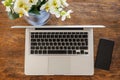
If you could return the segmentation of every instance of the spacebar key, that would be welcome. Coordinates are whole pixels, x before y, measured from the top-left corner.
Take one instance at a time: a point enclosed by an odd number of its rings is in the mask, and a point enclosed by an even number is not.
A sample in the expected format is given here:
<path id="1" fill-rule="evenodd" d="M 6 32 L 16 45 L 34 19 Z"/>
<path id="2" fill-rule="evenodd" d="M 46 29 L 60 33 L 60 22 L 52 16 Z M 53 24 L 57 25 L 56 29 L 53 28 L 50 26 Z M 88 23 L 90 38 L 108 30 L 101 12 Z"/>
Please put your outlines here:
<path id="1" fill-rule="evenodd" d="M 67 54 L 67 51 L 65 50 L 48 50 L 48 54 Z"/>

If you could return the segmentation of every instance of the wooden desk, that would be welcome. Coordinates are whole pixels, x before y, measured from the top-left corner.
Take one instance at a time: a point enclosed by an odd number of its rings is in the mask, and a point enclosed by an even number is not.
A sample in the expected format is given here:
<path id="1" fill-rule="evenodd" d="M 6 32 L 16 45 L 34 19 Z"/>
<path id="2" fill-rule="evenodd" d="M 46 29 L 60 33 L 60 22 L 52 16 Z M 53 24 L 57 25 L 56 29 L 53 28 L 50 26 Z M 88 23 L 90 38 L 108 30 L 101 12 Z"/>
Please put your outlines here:
<path id="1" fill-rule="evenodd" d="M 88 0 L 91 2 L 85 2 L 82 0 L 84 2 L 79 2 L 69 3 L 71 4 L 70 7 L 74 12 L 71 19 L 68 19 L 64 22 L 63 22 L 59 19 L 57 19 L 53 16 L 51 16 L 47 25 L 61 25 L 80 24 L 101 24 L 107 26 L 107 28 L 101 29 L 94 29 L 94 49 L 95 54 L 94 59 L 96 56 L 97 48 L 99 39 L 101 38 L 105 38 L 110 39 L 115 41 L 115 45 L 114 49 L 112 62 L 111 66 L 110 71 L 101 70 L 99 69 L 95 69 L 95 75 L 93 76 L 25 76 L 24 73 L 24 54 L 25 46 L 24 48 L 25 33 L 24 29 L 11 29 L 10 27 L 14 25 L 28 25 L 23 18 L 12 21 L 13 20 L 9 20 L 4 10 L 4 7 L 3 7 L 0 2 L 0 80 L 120 80 L 120 5 L 118 0 L 108 2 L 96 2 L 100 0 L 98 0 L 95 2 Z"/>

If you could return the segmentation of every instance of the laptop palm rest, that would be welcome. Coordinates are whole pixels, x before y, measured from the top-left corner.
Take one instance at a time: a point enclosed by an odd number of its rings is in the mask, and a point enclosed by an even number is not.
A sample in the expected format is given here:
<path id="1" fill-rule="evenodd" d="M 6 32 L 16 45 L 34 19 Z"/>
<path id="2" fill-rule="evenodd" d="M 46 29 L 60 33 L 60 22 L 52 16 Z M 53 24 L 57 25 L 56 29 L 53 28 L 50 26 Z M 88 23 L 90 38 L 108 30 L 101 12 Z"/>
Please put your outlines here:
<path id="1" fill-rule="evenodd" d="M 48 62 L 49 63 L 48 66 L 49 74 L 58 75 L 62 75 L 71 73 L 70 72 L 70 57 L 66 57 L 62 56 L 58 57 L 59 56 L 55 56 L 53 57 L 49 57 Z"/>

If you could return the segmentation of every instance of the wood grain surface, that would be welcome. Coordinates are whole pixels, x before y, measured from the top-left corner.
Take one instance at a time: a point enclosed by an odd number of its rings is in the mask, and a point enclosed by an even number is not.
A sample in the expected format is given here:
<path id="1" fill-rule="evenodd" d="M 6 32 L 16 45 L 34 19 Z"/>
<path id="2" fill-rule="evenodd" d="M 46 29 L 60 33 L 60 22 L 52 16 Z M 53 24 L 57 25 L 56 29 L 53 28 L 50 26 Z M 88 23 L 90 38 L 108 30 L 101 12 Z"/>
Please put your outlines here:
<path id="1" fill-rule="evenodd" d="M 81 25 L 99 24 L 104 25 L 107 27 L 103 29 L 94 29 L 94 58 L 96 58 L 96 55 L 98 43 L 100 38 L 105 38 L 116 41 L 115 42 L 115 45 L 112 58 L 112 63 L 109 71 L 107 71 L 99 69 L 95 69 L 95 75 L 93 76 L 26 76 L 24 73 L 24 54 L 25 46 L 24 48 L 25 40 L 25 33 L 24 29 L 12 29 L 9 27 L 16 25 L 29 25 L 24 19 L 24 18 L 14 20 L 9 20 L 5 11 L 5 9 L 1 3 L 0 4 L 0 80 L 120 80 L 120 0 L 74 0 L 69 0 L 70 4 L 70 7 L 68 7 L 74 11 L 74 13 L 70 16 L 73 18 L 69 19 L 68 19 L 64 22 L 63 23 L 60 19 L 56 19 L 55 16 L 51 16 L 47 24 L 45 25 L 76 25 L 83 24 Z"/>

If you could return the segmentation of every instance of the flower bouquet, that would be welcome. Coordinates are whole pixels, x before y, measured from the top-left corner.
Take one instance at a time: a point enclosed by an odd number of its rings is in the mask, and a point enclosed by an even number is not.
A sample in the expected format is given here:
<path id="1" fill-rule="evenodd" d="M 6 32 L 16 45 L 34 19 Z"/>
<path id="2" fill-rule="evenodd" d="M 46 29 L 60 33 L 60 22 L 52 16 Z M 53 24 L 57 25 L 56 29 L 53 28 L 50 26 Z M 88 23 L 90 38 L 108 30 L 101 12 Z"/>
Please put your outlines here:
<path id="1" fill-rule="evenodd" d="M 2 2 L 5 7 L 6 7 L 6 11 L 8 12 L 8 15 L 10 19 L 14 19 L 19 18 L 23 16 L 28 16 L 28 17 L 30 16 L 29 13 L 36 14 L 34 15 L 38 15 L 42 14 L 40 12 L 41 10 L 45 10 L 47 12 L 56 16 L 56 18 L 61 18 L 62 22 L 63 21 L 67 18 L 71 18 L 70 15 L 73 11 L 71 10 L 66 10 L 65 6 L 66 7 L 68 7 L 69 4 L 65 1 L 67 0 L 3 0 Z"/>

